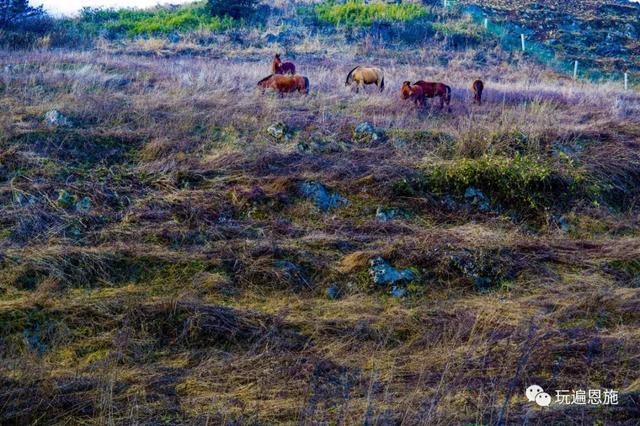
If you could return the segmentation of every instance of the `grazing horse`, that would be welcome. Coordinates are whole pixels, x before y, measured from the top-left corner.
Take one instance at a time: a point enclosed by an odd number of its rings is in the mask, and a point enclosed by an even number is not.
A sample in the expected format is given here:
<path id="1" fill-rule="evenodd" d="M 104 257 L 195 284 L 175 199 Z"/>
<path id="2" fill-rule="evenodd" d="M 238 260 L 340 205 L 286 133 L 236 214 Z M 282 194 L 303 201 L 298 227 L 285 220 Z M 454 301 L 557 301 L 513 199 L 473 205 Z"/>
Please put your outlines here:
<path id="1" fill-rule="evenodd" d="M 301 93 L 308 94 L 309 92 L 309 80 L 307 77 L 298 75 L 278 75 L 272 74 L 258 82 L 257 86 L 261 88 L 263 93 L 267 89 L 272 89 L 281 94 L 293 92 L 297 91 Z"/>
<path id="2" fill-rule="evenodd" d="M 401 98 L 405 100 L 408 99 L 412 100 L 416 106 L 423 106 L 425 103 L 425 96 L 424 91 L 421 86 L 417 85 L 411 85 L 410 81 L 404 81 L 401 89 L 400 94 Z"/>
<path id="3" fill-rule="evenodd" d="M 288 74 L 295 75 L 296 71 L 295 66 L 292 62 L 282 62 L 279 54 L 276 54 L 272 62 L 272 74 Z"/>
<path id="4" fill-rule="evenodd" d="M 482 103 L 482 95 L 484 88 L 484 83 L 480 80 L 475 80 L 472 85 L 473 96 L 474 98 L 474 102 L 481 106 Z"/>
<path id="5" fill-rule="evenodd" d="M 359 92 L 360 88 L 370 84 L 376 84 L 381 93 L 384 89 L 384 74 L 382 69 L 375 67 L 369 67 L 357 66 L 349 72 L 346 79 L 345 86 L 348 86 L 356 82 L 356 92 Z"/>
<path id="6" fill-rule="evenodd" d="M 419 86 L 423 89 L 425 98 L 440 97 L 440 109 L 443 109 L 445 102 L 448 108 L 448 112 L 451 112 L 450 104 L 451 96 L 451 88 L 447 85 L 437 82 L 427 82 L 420 80 L 413 84 Z"/>

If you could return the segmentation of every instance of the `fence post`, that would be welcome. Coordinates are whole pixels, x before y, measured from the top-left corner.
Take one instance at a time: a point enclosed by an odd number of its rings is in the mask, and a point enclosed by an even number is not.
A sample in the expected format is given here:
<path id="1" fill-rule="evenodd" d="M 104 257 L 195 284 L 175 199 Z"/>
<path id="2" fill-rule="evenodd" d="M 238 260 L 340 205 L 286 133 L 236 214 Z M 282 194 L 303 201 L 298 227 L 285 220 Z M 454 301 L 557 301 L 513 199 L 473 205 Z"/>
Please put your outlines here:
<path id="1" fill-rule="evenodd" d="M 521 43 L 522 51 L 525 52 L 525 35 L 523 34 L 521 34 Z"/>
<path id="2" fill-rule="evenodd" d="M 448 2 L 447 0 L 443 0 L 443 7 L 446 8 L 448 7 Z"/>
<path id="3" fill-rule="evenodd" d="M 484 27 L 486 31 L 488 28 L 488 18 L 484 18 Z"/>
<path id="4" fill-rule="evenodd" d="M 624 89 L 627 90 L 628 90 L 628 74 L 626 71 L 624 74 Z"/>
<path id="5" fill-rule="evenodd" d="M 574 80 L 577 79 L 578 67 L 578 62 L 576 59 L 574 62 L 574 67 L 573 76 Z"/>

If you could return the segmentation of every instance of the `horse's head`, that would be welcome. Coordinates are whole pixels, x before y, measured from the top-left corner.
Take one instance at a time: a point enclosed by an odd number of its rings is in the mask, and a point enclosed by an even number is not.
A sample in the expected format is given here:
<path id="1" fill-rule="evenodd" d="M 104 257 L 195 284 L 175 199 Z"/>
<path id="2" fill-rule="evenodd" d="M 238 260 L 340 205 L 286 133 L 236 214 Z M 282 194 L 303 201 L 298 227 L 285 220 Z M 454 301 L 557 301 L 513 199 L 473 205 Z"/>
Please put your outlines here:
<path id="1" fill-rule="evenodd" d="M 401 88 L 401 95 L 402 99 L 407 99 L 412 96 L 413 92 L 411 88 L 410 81 L 404 81 Z"/>
<path id="2" fill-rule="evenodd" d="M 360 66 L 357 66 L 351 70 L 346 77 L 345 86 L 348 86 L 353 80 L 353 74 L 356 69 L 360 68 Z"/>
<path id="3" fill-rule="evenodd" d="M 272 76 L 273 75 L 269 75 L 261 80 L 257 83 L 257 86 L 263 88 L 267 88 L 269 83 Z"/>

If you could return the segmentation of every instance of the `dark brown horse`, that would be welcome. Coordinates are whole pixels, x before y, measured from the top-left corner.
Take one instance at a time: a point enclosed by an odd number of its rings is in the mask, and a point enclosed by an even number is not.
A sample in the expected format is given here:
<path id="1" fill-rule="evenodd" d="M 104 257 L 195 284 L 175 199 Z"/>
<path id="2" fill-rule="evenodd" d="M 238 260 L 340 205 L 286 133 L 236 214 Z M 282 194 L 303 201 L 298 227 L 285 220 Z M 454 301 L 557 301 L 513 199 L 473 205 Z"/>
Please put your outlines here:
<path id="1" fill-rule="evenodd" d="M 301 93 L 308 94 L 309 92 L 309 80 L 307 77 L 298 75 L 277 75 L 273 74 L 259 81 L 256 85 L 261 88 L 263 92 L 267 89 L 272 89 L 280 94 L 289 93 L 297 91 Z"/>
<path id="2" fill-rule="evenodd" d="M 445 102 L 447 105 L 448 111 L 451 112 L 450 104 L 451 98 L 451 88 L 443 83 L 435 82 L 426 82 L 421 80 L 414 83 L 414 84 L 419 86 L 423 89 L 425 98 L 429 98 L 440 97 L 440 109 L 443 109 Z"/>
<path id="3" fill-rule="evenodd" d="M 481 106 L 482 103 L 482 95 L 484 88 L 484 83 L 480 80 L 475 80 L 472 85 L 472 89 L 474 100 L 474 102 Z"/>
<path id="4" fill-rule="evenodd" d="M 416 106 L 423 106 L 425 103 L 425 97 L 424 92 L 421 86 L 417 85 L 411 85 L 410 81 L 404 81 L 401 89 L 400 94 L 401 98 L 405 100 L 410 98 Z"/>
<path id="5" fill-rule="evenodd" d="M 289 74 L 294 75 L 296 72 L 295 65 L 291 62 L 282 62 L 279 54 L 276 54 L 272 62 L 272 74 Z"/>

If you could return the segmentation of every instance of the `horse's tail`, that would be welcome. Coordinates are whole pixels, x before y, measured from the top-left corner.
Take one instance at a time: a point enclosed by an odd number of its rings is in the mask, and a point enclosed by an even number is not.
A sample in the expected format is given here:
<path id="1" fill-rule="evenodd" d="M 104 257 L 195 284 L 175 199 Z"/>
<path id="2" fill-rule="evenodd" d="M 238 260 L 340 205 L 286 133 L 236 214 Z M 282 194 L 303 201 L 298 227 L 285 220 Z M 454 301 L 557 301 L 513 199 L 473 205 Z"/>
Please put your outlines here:
<path id="1" fill-rule="evenodd" d="M 451 100 L 451 87 L 447 85 L 445 85 L 445 89 L 446 93 L 445 96 L 445 100 L 447 104 L 448 106 Z"/>
<path id="2" fill-rule="evenodd" d="M 354 71 L 360 67 L 361 66 L 357 66 L 351 70 L 348 74 L 346 78 L 345 85 L 345 86 L 349 85 L 351 77 Z"/>
<path id="3" fill-rule="evenodd" d="M 309 79 L 306 77 L 304 77 L 304 88 L 305 94 L 309 94 L 309 90 L 310 86 Z"/>
<path id="4" fill-rule="evenodd" d="M 380 87 L 380 91 L 381 93 L 384 89 L 385 85 L 384 80 L 384 76 L 382 76 Z"/>

